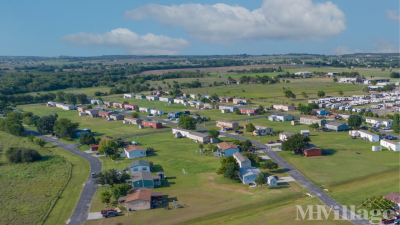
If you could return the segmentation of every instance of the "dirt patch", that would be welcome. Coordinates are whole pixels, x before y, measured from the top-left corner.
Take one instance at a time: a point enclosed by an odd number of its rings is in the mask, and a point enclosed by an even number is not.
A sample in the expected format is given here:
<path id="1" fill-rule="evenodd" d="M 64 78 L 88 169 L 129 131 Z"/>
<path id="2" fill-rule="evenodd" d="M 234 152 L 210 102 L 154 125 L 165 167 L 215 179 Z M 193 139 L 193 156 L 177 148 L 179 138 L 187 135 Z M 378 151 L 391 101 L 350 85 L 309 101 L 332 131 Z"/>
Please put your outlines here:
<path id="1" fill-rule="evenodd" d="M 280 66 L 283 68 L 297 68 L 296 66 L 286 65 L 250 65 L 246 66 L 239 66 L 221 67 L 217 67 L 197 68 L 191 68 L 175 69 L 155 70 L 151 70 L 142 72 L 141 74 L 148 75 L 152 74 L 155 75 L 161 75 L 165 73 L 171 72 L 182 71 L 191 72 L 195 72 L 198 70 L 201 72 L 206 72 L 214 73 L 219 72 L 223 73 L 232 70 L 241 70 L 245 69 L 247 70 L 251 69 L 268 68 L 277 68 Z"/>
<path id="2" fill-rule="evenodd" d="M 212 185 L 216 188 L 225 190 L 230 191 L 246 194 L 252 195 L 253 193 L 243 190 L 234 189 L 220 185 L 215 182 L 214 177 L 210 176 L 209 179 L 210 180 Z"/>

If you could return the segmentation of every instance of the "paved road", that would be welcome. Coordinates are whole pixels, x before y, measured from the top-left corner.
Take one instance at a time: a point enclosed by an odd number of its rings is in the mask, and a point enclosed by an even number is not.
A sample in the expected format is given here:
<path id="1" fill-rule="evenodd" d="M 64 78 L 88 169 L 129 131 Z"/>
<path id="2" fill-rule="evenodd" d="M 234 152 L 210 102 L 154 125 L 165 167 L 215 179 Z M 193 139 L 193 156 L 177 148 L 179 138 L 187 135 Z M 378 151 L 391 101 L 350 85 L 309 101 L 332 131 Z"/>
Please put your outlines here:
<path id="1" fill-rule="evenodd" d="M 71 225 L 81 225 L 88 217 L 89 207 L 91 203 L 93 196 L 97 190 L 98 185 L 94 183 L 94 181 L 89 174 L 87 182 L 86 182 L 78 202 L 68 224 Z M 25 130 L 27 133 L 31 133 L 36 136 L 48 142 L 58 146 L 67 150 L 85 159 L 90 163 L 91 167 L 91 172 L 98 172 L 102 171 L 102 165 L 100 161 L 96 158 L 90 155 L 75 148 L 78 144 L 66 144 L 58 141 L 50 137 L 45 136 L 41 135 L 34 131 Z"/>
<path id="2" fill-rule="evenodd" d="M 320 188 L 319 188 L 298 171 L 281 157 L 277 153 L 267 146 L 265 144 L 245 138 L 240 136 L 224 133 L 224 136 L 244 141 L 249 140 L 257 147 L 261 150 L 270 158 L 274 161 L 302 186 L 308 190 L 311 194 L 315 196 L 319 199 L 326 205 L 331 208 L 335 209 L 342 217 L 346 215 L 346 218 L 356 218 L 356 216 L 353 212 L 345 210 L 345 211 L 341 209 L 345 208 L 338 202 L 332 198 L 327 194 Z M 348 220 L 357 225 L 361 225 L 370 224 L 369 221 L 362 219 L 358 220 L 354 219 Z"/>

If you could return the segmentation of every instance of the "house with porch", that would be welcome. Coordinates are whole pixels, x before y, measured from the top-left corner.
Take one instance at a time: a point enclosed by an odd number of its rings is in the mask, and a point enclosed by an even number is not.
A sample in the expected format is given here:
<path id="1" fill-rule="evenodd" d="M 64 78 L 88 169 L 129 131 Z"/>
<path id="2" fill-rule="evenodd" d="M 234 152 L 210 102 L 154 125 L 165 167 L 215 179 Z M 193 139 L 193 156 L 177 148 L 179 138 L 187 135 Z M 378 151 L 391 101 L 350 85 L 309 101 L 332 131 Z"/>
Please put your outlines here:
<path id="1" fill-rule="evenodd" d="M 135 188 L 129 191 L 129 193 L 125 196 L 120 197 L 118 200 L 119 203 L 124 206 L 124 208 L 130 211 L 144 210 L 151 209 L 161 204 L 162 202 L 162 192 L 153 192 L 153 190 L 149 188 L 146 188 L 143 187 L 139 188 Z"/>
<path id="2" fill-rule="evenodd" d="M 370 131 L 359 130 L 358 133 L 361 138 L 365 140 L 367 140 L 371 142 L 378 142 L 379 140 L 379 135 L 369 132 Z"/>
<path id="3" fill-rule="evenodd" d="M 257 177 L 260 172 L 261 174 L 260 170 L 254 167 L 248 166 L 244 166 L 239 169 L 238 175 L 243 184 L 251 184 L 255 183 L 254 181 Z"/>
<path id="4" fill-rule="evenodd" d="M 127 183 L 133 187 L 131 188 L 147 188 L 154 189 L 155 186 L 152 174 L 150 171 L 140 171 L 132 173 L 131 174 L 131 178 L 126 180 Z"/>
<path id="5" fill-rule="evenodd" d="M 374 127 L 379 127 L 383 125 L 387 127 L 391 127 L 393 124 L 392 120 L 387 120 L 372 118 L 367 118 L 364 120 L 368 123 L 370 123 L 374 125 Z"/>
<path id="6" fill-rule="evenodd" d="M 263 136 L 269 134 L 273 134 L 273 129 L 271 128 L 260 126 L 255 126 L 255 130 L 253 131 L 253 135 L 256 136 Z"/>
<path id="7" fill-rule="evenodd" d="M 99 110 L 95 109 L 87 109 L 86 108 L 85 113 L 91 116 L 92 117 L 98 117 L 99 115 Z"/>
<path id="8" fill-rule="evenodd" d="M 138 160 L 130 162 L 130 169 L 131 173 L 134 173 L 140 171 L 151 171 L 151 169 L 150 162 L 145 160 Z"/>
<path id="9" fill-rule="evenodd" d="M 217 143 L 218 150 L 215 154 L 215 156 L 233 156 L 234 153 L 238 153 L 239 151 L 239 150 L 238 146 L 232 143 L 228 142 Z"/>
<path id="10" fill-rule="evenodd" d="M 393 192 L 388 194 L 382 197 L 385 198 L 389 200 L 394 204 L 396 209 L 399 209 L 400 205 L 400 193 L 395 193 Z"/>

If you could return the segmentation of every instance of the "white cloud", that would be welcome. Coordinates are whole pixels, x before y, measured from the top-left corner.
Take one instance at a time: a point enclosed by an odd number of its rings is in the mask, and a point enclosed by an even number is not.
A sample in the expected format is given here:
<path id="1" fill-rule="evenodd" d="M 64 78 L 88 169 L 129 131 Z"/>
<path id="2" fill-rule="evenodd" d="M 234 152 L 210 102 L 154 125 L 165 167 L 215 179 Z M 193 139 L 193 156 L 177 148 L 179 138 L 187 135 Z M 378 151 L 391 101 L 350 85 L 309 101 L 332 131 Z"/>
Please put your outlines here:
<path id="1" fill-rule="evenodd" d="M 122 17 L 132 20 L 140 20 L 151 19 L 159 22 L 169 27 L 183 27 L 186 32 L 196 39 L 207 43 L 234 44 L 239 40 L 261 40 L 265 39 L 302 41 L 309 40 L 321 41 L 330 36 L 340 33 L 346 29 L 345 21 L 346 21 L 345 15 L 336 5 L 329 1 L 325 3 L 317 3 L 313 4 L 312 0 L 264 0 L 260 8 L 250 11 L 246 8 L 236 5 L 233 6 L 221 3 L 213 5 L 187 4 L 168 6 L 153 4 L 149 4 L 126 12 Z"/>
<path id="2" fill-rule="evenodd" d="M 358 49 L 354 50 L 352 50 L 348 47 L 344 46 L 338 46 L 338 47 L 333 50 L 332 49 L 332 54 L 335 55 L 341 55 L 348 54 L 358 53 L 362 52 Z"/>
<path id="3" fill-rule="evenodd" d="M 383 38 L 378 39 L 374 44 L 373 42 L 373 51 L 377 53 L 400 53 L 400 50 L 398 46 L 396 46 L 394 42 L 390 40 L 387 40 Z"/>
<path id="4" fill-rule="evenodd" d="M 389 20 L 393 20 L 393 21 L 398 23 L 400 22 L 400 18 L 399 11 L 395 10 L 387 10 L 385 11 L 386 13 L 386 19 Z"/>
<path id="5" fill-rule="evenodd" d="M 181 50 L 188 48 L 191 46 L 187 40 L 179 38 L 171 38 L 166 36 L 149 33 L 141 36 L 125 28 L 119 28 L 103 34 L 82 32 L 75 34 L 71 34 L 61 37 L 60 40 L 64 42 L 69 43 L 75 46 L 91 46 L 114 47 L 118 47 L 124 50 L 125 54 L 152 55 L 172 55 L 179 54 Z"/>

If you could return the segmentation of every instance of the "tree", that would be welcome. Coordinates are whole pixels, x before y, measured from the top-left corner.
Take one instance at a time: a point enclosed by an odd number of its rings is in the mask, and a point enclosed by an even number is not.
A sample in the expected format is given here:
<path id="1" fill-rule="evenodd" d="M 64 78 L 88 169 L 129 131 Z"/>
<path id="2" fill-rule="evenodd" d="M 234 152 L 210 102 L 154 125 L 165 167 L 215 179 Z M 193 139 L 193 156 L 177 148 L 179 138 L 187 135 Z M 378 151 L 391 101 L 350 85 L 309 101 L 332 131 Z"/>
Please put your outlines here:
<path id="1" fill-rule="evenodd" d="M 265 169 L 269 169 L 270 171 L 274 170 L 278 168 L 278 164 L 275 162 L 271 160 L 268 160 L 262 164 L 262 168 Z"/>
<path id="2" fill-rule="evenodd" d="M 239 167 L 239 165 L 236 160 L 233 156 L 226 156 L 221 159 L 221 167 L 217 170 L 217 174 L 222 175 L 225 173 L 226 167 L 228 164 L 232 163 L 237 164 L 237 167 Z"/>
<path id="3" fill-rule="evenodd" d="M 348 118 L 348 122 L 349 126 L 356 128 L 358 128 L 362 123 L 362 121 L 359 115 L 352 115 Z"/>
<path id="4" fill-rule="evenodd" d="M 112 187 L 116 184 L 124 183 L 126 179 L 126 175 L 125 173 L 120 177 L 114 169 L 110 169 L 110 170 L 97 173 L 95 176 L 96 178 L 95 183 L 98 184 L 105 185 L 107 184 L 112 186 Z M 128 178 L 130 177 L 128 173 Z"/>
<path id="5" fill-rule="evenodd" d="M 30 133 L 30 134 L 27 135 L 28 140 L 33 143 L 34 143 L 35 136 L 34 135 Z"/>
<path id="6" fill-rule="evenodd" d="M 35 138 L 35 144 L 41 147 L 42 149 L 46 144 L 47 142 L 40 138 Z"/>
<path id="7" fill-rule="evenodd" d="M 13 163 L 26 163 L 38 161 L 42 159 L 42 157 L 37 151 L 33 149 L 23 148 L 16 148 L 10 147 L 6 152 L 7 160 Z"/>
<path id="8" fill-rule="evenodd" d="M 344 96 L 342 95 L 344 94 L 342 90 L 339 90 L 338 93 L 340 96 Z"/>
<path id="9" fill-rule="evenodd" d="M 310 128 L 317 129 L 319 128 L 319 124 L 317 123 L 313 123 L 309 125 Z"/>
<path id="10" fill-rule="evenodd" d="M 296 95 L 290 90 L 285 89 L 284 92 L 286 99 L 287 97 L 289 101 L 289 98 L 291 98 L 295 99 L 296 97 Z"/>
<path id="11" fill-rule="evenodd" d="M 111 195 L 111 193 L 107 191 L 102 191 L 100 195 L 102 203 L 108 203 L 106 204 L 110 203 Z"/>
<path id="12" fill-rule="evenodd" d="M 106 156 L 114 155 L 116 151 L 114 148 L 109 147 L 105 147 L 104 146 L 103 151 Z"/>
<path id="13" fill-rule="evenodd" d="M 338 82 L 338 79 L 337 78 L 333 78 L 333 82 Z"/>
<path id="14" fill-rule="evenodd" d="M 38 119 L 36 125 L 38 132 L 43 133 L 51 133 L 53 132 L 55 123 L 57 119 L 57 116 L 53 115 L 49 115 L 51 116 L 43 116 L 43 117 Z"/>
<path id="15" fill-rule="evenodd" d="M 61 138 L 65 138 L 69 137 L 71 138 L 75 137 L 76 133 L 76 129 L 79 127 L 79 123 L 74 123 L 69 119 L 65 118 L 61 118 L 55 122 L 54 128 L 54 132 Z"/>
<path id="16" fill-rule="evenodd" d="M 201 142 L 199 145 L 200 150 L 201 150 L 205 147 L 204 146 Z"/>
<path id="17" fill-rule="evenodd" d="M 247 124 L 247 126 L 246 131 L 248 132 L 252 132 L 257 129 L 255 127 L 252 123 L 251 123 Z"/>
<path id="18" fill-rule="evenodd" d="M 372 80 L 371 83 L 372 85 L 376 85 L 377 84 L 377 80 Z"/>
<path id="19" fill-rule="evenodd" d="M 224 174 L 224 178 L 225 177 L 232 180 L 233 183 L 233 179 L 237 177 L 238 172 L 239 168 L 237 163 L 228 163 L 225 168 Z"/>
<path id="20" fill-rule="evenodd" d="M 320 98 L 325 96 L 325 92 L 323 91 L 318 91 L 317 96 L 320 97 Z"/>
<path id="21" fill-rule="evenodd" d="M 140 117 L 139 113 L 136 112 L 132 112 L 131 115 L 132 118 L 140 118 Z"/>
<path id="22" fill-rule="evenodd" d="M 79 138 L 79 143 L 82 145 L 89 145 L 94 144 L 96 143 L 95 139 L 91 134 L 87 133 L 83 133 Z"/>
<path id="23" fill-rule="evenodd" d="M 25 117 L 23 121 L 25 122 L 23 123 L 29 126 L 33 125 L 33 118 L 31 117 Z"/>
<path id="24" fill-rule="evenodd" d="M 21 123 L 19 119 L 11 117 L 9 119 L 8 117 L 6 118 L 0 119 L 0 130 L 4 131 L 11 134 L 15 136 L 21 136 L 24 132 L 24 128 Z"/>
<path id="25" fill-rule="evenodd" d="M 399 133 L 400 131 L 400 115 L 397 113 L 396 112 L 393 116 L 393 123 L 392 127 L 394 132 L 397 133 Z"/>
<path id="26" fill-rule="evenodd" d="M 285 141 L 282 144 L 283 150 L 286 151 L 293 151 L 295 155 L 296 154 L 299 154 L 299 152 L 305 145 L 311 141 L 309 137 L 300 134 L 296 134 L 292 136 L 291 136 Z"/>
<path id="27" fill-rule="evenodd" d="M 258 109 L 260 114 L 262 114 L 263 113 L 265 108 L 261 105 L 259 105 Z"/>
<path id="28" fill-rule="evenodd" d="M 307 93 L 303 91 L 301 94 L 304 98 L 308 98 L 308 94 Z"/>
<path id="29" fill-rule="evenodd" d="M 266 179 L 263 174 L 264 173 L 260 173 L 256 176 L 258 177 L 253 181 L 258 185 L 260 185 L 261 188 L 266 182 Z"/>
<path id="30" fill-rule="evenodd" d="M 211 138 L 218 138 L 218 137 L 220 134 L 221 133 L 217 130 L 213 129 L 209 130 L 208 129 L 208 133 L 210 137 Z"/>
<path id="31" fill-rule="evenodd" d="M 185 114 L 183 114 L 179 117 L 178 126 L 182 128 L 184 129 L 193 130 L 197 129 L 196 128 L 196 120 L 193 118 Z"/>
<path id="32" fill-rule="evenodd" d="M 122 184 L 118 184 L 111 188 L 111 194 L 115 200 L 117 200 L 122 196 L 126 196 L 131 188 L 131 186 L 126 183 Z"/>
<path id="33" fill-rule="evenodd" d="M 236 109 L 234 113 L 237 115 L 241 115 L 241 111 L 238 109 Z"/>
<path id="34" fill-rule="evenodd" d="M 316 103 L 309 103 L 308 106 L 309 107 L 312 109 L 319 109 L 319 105 Z"/>
<path id="35" fill-rule="evenodd" d="M 104 149 L 106 148 L 110 148 L 116 152 L 118 149 L 118 144 L 113 140 L 108 139 L 106 140 L 100 140 L 98 148 L 98 154 L 102 154 L 105 153 Z"/>

